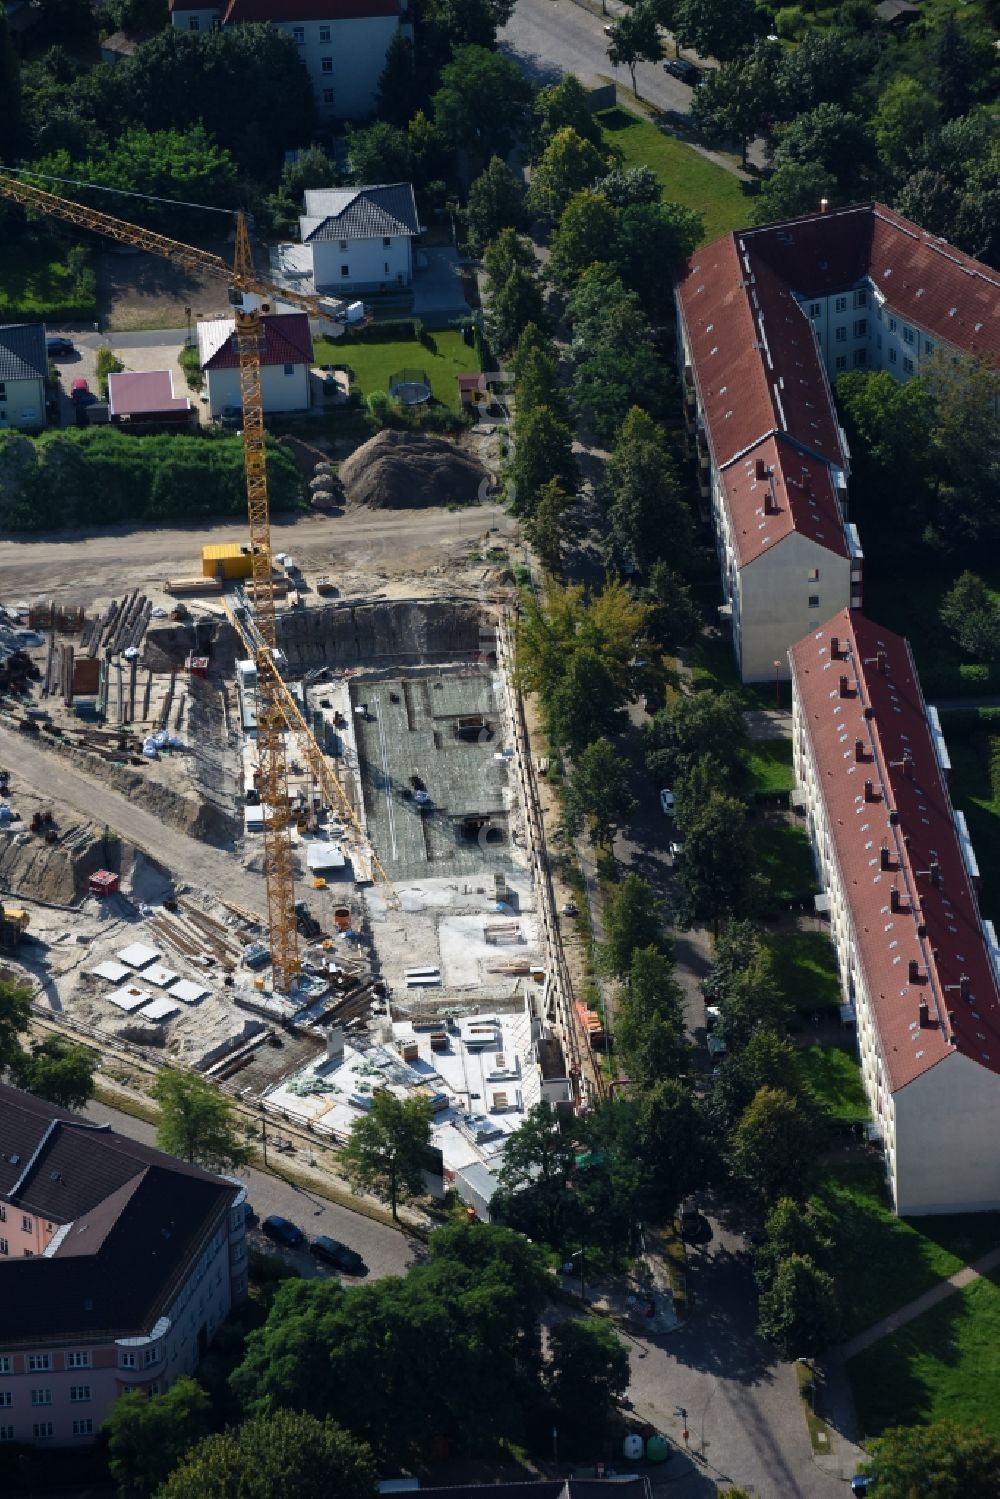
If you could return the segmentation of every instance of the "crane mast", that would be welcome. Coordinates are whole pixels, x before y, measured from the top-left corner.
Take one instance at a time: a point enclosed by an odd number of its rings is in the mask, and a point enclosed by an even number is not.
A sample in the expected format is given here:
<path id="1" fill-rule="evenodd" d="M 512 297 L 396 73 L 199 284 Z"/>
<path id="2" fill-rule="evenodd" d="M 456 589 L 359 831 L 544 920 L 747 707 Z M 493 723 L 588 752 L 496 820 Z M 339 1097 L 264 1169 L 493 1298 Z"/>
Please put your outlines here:
<path id="1" fill-rule="evenodd" d="M 243 434 L 255 615 L 259 636 L 255 650 L 260 799 L 265 809 L 263 839 L 269 937 L 275 987 L 286 990 L 300 970 L 294 895 L 294 872 L 280 672 L 275 661 L 276 623 L 271 566 L 270 522 L 261 380 L 262 313 L 267 310 L 266 297 L 274 295 L 317 316 L 330 316 L 333 309 L 320 298 L 287 291 L 260 278 L 255 271 L 245 215 L 237 211 L 234 263 L 230 267 L 223 258 L 36 187 L 12 175 L 9 168 L 0 168 L 0 193 L 27 207 L 151 252 L 191 269 L 211 272 L 228 282 L 235 320 L 243 414 Z"/>

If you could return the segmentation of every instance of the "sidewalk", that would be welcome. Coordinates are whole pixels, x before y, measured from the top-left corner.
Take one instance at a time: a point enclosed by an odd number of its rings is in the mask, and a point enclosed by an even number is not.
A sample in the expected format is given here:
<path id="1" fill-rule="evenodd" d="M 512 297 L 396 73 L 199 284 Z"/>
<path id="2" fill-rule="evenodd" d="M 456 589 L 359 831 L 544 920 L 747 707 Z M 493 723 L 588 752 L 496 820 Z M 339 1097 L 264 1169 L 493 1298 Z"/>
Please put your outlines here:
<path id="1" fill-rule="evenodd" d="M 913 1320 L 1000 1265 L 1000 1247 L 959 1271 L 842 1345 L 835 1352 L 835 1357 L 845 1362 Z"/>

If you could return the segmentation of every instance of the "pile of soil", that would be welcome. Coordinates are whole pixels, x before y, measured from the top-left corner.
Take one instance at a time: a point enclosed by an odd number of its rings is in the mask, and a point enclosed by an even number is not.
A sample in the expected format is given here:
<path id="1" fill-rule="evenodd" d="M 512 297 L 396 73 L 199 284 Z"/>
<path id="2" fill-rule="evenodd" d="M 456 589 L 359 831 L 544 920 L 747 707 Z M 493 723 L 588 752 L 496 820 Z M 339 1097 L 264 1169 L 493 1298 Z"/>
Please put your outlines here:
<path id="1" fill-rule="evenodd" d="M 472 457 L 447 440 L 392 430 L 384 430 L 357 449 L 340 467 L 339 475 L 348 505 L 372 508 L 402 508 L 474 503 L 480 495 L 480 487 L 488 477 L 486 470 Z"/>

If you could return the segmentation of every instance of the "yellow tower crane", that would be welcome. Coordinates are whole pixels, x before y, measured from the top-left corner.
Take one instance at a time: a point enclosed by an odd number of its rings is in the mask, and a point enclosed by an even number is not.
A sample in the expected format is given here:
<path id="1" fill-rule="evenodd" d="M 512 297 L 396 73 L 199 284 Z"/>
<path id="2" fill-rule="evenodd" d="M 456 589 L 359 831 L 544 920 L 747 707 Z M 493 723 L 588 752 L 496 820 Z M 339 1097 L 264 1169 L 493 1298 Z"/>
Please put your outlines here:
<path id="1" fill-rule="evenodd" d="M 32 185 L 0 167 L 0 193 L 23 206 L 151 252 L 193 270 L 206 271 L 228 281 L 239 355 L 244 449 L 257 640 L 255 654 L 257 685 L 257 733 L 261 800 L 265 807 L 264 858 L 269 936 L 275 986 L 287 990 L 300 969 L 294 894 L 294 876 L 284 732 L 286 720 L 280 674 L 275 663 L 276 625 L 271 565 L 270 524 L 261 382 L 261 314 L 268 310 L 268 297 L 298 305 L 315 317 L 332 318 L 344 305 L 288 291 L 262 279 L 255 270 L 245 215 L 237 211 L 234 265 L 217 256 Z"/>

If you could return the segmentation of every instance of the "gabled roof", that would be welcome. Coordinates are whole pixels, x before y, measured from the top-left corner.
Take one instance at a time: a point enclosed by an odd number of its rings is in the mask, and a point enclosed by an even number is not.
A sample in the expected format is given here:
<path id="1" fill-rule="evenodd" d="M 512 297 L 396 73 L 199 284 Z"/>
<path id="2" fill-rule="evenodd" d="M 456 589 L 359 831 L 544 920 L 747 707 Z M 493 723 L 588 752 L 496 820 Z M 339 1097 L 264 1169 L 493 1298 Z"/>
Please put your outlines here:
<path id="1" fill-rule="evenodd" d="M 261 366 L 312 363 L 313 349 L 308 316 L 304 313 L 266 314 L 261 317 Z M 197 323 L 199 358 L 202 369 L 239 368 L 239 353 L 235 333 L 235 321 L 231 319 L 213 319 Z"/>
<path id="2" fill-rule="evenodd" d="M 304 198 L 305 213 L 299 221 L 302 243 L 336 239 L 352 240 L 400 236 L 416 236 L 420 230 L 412 184 L 406 182 L 390 184 L 306 191 Z"/>
<path id="3" fill-rule="evenodd" d="M 48 364 L 45 329 L 41 322 L 0 326 L 0 382 L 39 379 L 45 380 L 48 373 Z"/>
<path id="4" fill-rule="evenodd" d="M 145 414 L 187 410 L 191 404 L 186 397 L 175 397 L 171 371 L 148 371 L 144 372 L 124 372 L 108 375 L 109 409 L 112 416 Z"/>
<path id="5" fill-rule="evenodd" d="M 853 610 L 844 610 L 789 651 L 794 687 L 801 709 L 801 722 L 811 747 L 835 859 L 850 909 L 852 950 L 864 971 L 891 1090 L 898 1090 L 957 1051 L 991 1071 L 1000 1073 L 1000 992 L 969 869 L 973 856 L 958 830 L 908 642 Z M 928 1005 L 921 1025 L 921 1003 Z"/>
<path id="6" fill-rule="evenodd" d="M 742 458 L 733 461 L 720 475 L 730 522 L 732 540 L 741 567 L 749 564 L 795 531 L 840 556 L 848 556 L 841 506 L 828 464 L 801 449 L 780 434 L 756 445 Z"/>
<path id="7" fill-rule="evenodd" d="M 229 0 L 224 17 L 224 24 L 258 22 L 336 21 L 384 17 L 398 17 L 400 13 L 400 0 Z"/>

